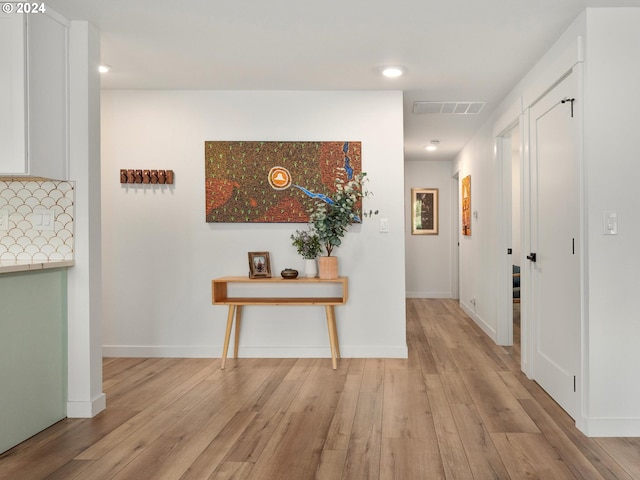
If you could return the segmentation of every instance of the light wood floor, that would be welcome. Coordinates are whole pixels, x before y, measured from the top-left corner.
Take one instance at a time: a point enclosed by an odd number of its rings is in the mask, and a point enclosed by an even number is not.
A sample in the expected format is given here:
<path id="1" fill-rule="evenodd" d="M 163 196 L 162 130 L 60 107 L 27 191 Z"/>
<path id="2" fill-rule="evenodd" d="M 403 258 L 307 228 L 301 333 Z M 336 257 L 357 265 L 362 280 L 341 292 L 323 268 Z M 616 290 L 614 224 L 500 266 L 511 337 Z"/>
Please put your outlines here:
<path id="1" fill-rule="evenodd" d="M 495 346 L 461 311 L 454 300 L 414 299 L 407 302 L 409 359 L 341 359 L 338 371 L 332 371 L 330 359 L 229 359 L 226 371 L 220 371 L 218 359 L 104 359 L 104 386 L 109 408 L 93 419 L 66 419 L 0 456 L 0 479 L 40 479 L 210 479 L 403 479 L 640 479 L 640 439 L 588 439 L 577 431 L 571 419 L 535 384 L 520 373 L 519 362 L 511 350 Z"/>

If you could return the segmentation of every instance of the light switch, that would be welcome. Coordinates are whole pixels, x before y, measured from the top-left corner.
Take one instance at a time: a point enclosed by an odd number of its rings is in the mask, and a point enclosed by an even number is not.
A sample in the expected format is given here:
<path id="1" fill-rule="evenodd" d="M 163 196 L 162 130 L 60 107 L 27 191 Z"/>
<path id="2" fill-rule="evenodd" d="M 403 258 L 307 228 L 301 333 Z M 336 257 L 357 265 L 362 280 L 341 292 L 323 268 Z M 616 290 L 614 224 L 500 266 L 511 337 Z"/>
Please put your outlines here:
<path id="1" fill-rule="evenodd" d="M 5 209 L 0 209 L 0 231 L 8 231 L 9 225 L 9 211 Z"/>
<path id="2" fill-rule="evenodd" d="M 383 233 L 388 233 L 389 231 L 389 225 L 388 218 L 380 218 L 379 227 L 379 231 Z"/>
<path id="3" fill-rule="evenodd" d="M 603 234 L 606 235 L 618 235 L 617 227 L 618 229 L 618 223 L 617 212 L 604 212 L 604 222 L 603 229 L 604 227 Z"/>
<path id="4" fill-rule="evenodd" d="M 54 212 L 50 210 L 36 210 L 28 216 L 28 219 L 32 225 L 34 229 L 41 231 L 54 231 L 55 217 Z"/>

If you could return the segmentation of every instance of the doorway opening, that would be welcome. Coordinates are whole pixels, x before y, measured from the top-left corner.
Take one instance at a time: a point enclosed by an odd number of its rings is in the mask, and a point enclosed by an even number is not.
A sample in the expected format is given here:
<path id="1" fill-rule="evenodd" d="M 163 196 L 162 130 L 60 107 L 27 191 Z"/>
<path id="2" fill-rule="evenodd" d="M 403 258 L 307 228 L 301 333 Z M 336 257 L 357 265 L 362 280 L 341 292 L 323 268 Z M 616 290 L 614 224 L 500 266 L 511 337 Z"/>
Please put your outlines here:
<path id="1" fill-rule="evenodd" d="M 523 172 L 522 134 L 520 121 L 516 121 L 496 137 L 496 149 L 501 168 L 502 180 L 501 184 L 503 209 L 502 218 L 500 250 L 500 259 L 498 319 L 496 333 L 496 343 L 505 346 L 514 346 L 520 353 L 520 346 L 521 298 L 524 292 L 521 286 L 523 222 L 522 208 L 523 202 L 522 176 Z"/>

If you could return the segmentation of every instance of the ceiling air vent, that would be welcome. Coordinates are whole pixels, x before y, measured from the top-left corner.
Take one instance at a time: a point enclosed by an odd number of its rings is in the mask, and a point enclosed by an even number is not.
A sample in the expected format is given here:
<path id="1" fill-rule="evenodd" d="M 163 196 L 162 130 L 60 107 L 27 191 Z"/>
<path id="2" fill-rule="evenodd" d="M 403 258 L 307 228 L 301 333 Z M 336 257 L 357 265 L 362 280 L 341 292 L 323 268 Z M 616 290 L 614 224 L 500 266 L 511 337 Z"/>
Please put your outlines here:
<path id="1" fill-rule="evenodd" d="M 479 114 L 487 102 L 468 102 L 438 101 L 417 101 L 414 102 L 413 113 L 416 114 L 461 114 L 466 115 L 475 114 Z"/>

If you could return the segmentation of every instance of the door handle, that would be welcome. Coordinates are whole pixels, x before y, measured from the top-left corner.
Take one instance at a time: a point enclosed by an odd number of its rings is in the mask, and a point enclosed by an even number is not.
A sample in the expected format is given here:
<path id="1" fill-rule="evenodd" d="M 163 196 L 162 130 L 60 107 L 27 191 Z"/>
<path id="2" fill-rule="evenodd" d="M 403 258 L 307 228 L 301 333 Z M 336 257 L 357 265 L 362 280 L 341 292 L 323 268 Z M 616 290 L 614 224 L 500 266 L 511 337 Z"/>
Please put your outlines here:
<path id="1" fill-rule="evenodd" d="M 537 260 L 537 256 L 535 252 L 533 252 L 529 254 L 531 255 L 527 255 L 526 258 L 527 259 L 535 263 Z"/>

